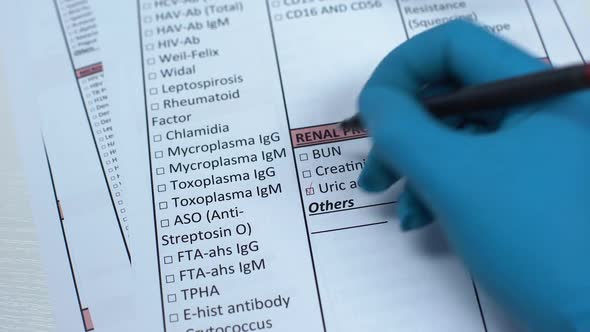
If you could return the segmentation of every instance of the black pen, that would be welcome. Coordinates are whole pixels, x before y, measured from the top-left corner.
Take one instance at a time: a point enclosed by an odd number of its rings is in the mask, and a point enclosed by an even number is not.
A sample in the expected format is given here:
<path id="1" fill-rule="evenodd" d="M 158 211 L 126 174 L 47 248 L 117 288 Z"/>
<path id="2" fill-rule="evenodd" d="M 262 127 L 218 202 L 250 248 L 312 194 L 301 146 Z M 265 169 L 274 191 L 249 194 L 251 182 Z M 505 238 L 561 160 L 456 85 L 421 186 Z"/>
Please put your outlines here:
<path id="1" fill-rule="evenodd" d="M 526 75 L 463 88 L 453 93 L 423 99 L 424 106 L 435 116 L 455 115 L 490 110 L 523 104 L 561 95 L 583 89 L 590 88 L 590 65 L 575 65 L 566 67 L 538 72 Z M 364 127 L 358 114 L 340 123 L 342 129 L 356 129 Z"/>

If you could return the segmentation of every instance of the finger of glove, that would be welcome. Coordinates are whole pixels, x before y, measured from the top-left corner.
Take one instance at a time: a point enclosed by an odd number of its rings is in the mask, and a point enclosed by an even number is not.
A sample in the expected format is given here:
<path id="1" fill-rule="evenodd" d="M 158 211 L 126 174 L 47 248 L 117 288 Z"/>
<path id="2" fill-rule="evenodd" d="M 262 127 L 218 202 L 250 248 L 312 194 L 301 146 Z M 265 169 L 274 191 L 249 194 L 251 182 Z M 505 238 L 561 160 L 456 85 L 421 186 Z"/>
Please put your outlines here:
<path id="1" fill-rule="evenodd" d="M 361 114 L 366 115 L 365 123 L 373 139 L 375 153 L 380 156 L 380 161 L 386 163 L 388 167 L 394 169 L 398 174 L 407 176 L 414 181 L 423 178 L 428 174 L 432 176 L 441 175 L 441 167 L 452 167 L 453 159 L 449 159 L 449 155 L 459 153 L 463 149 L 465 136 L 447 128 L 444 124 L 431 117 L 413 97 L 398 90 L 381 87 L 365 88 L 359 102 Z"/>
<path id="2" fill-rule="evenodd" d="M 400 196 L 397 205 L 397 210 L 400 221 L 400 227 L 402 231 L 409 231 L 418 229 L 432 223 L 434 218 L 432 214 L 422 202 L 418 198 L 410 188 L 406 187 Z"/>
<path id="3" fill-rule="evenodd" d="M 386 190 L 400 178 L 391 167 L 383 162 L 374 149 L 370 152 L 364 167 L 359 177 L 359 186 L 363 189 L 369 192 L 378 192 Z"/>
<path id="4" fill-rule="evenodd" d="M 478 134 L 496 131 L 502 123 L 506 114 L 506 110 L 487 110 L 489 111 L 475 112 L 470 114 L 460 115 L 447 115 L 443 117 L 439 117 L 437 118 L 450 128 L 460 130 L 471 133 Z M 453 93 L 460 88 L 455 82 L 451 81 L 451 82 L 428 84 L 424 86 L 418 94 L 420 98 L 436 96 Z"/>

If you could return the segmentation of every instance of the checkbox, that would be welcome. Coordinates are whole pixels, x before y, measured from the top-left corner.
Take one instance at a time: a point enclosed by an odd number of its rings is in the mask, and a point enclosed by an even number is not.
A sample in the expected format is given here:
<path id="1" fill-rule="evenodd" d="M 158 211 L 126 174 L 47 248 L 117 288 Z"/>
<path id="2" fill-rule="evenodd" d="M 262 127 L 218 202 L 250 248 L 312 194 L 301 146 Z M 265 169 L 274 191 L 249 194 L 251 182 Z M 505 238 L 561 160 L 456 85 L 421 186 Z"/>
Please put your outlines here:
<path id="1" fill-rule="evenodd" d="M 175 279 L 174 275 L 166 275 L 165 279 L 166 281 L 166 283 L 174 283 Z"/>
<path id="2" fill-rule="evenodd" d="M 156 142 L 160 142 L 162 140 L 162 136 L 158 134 L 159 135 L 154 135 L 153 139 L 155 143 Z"/>
<path id="3" fill-rule="evenodd" d="M 120 199 L 118 202 L 119 205 L 122 205 L 123 203 L 122 199 L 121 201 Z"/>
<path id="4" fill-rule="evenodd" d="M 170 322 L 175 323 L 173 322 L 178 322 L 179 318 L 178 314 L 170 314 L 169 318 Z"/>
<path id="5" fill-rule="evenodd" d="M 167 209 L 168 207 L 168 203 L 166 202 L 160 202 L 159 205 L 159 209 L 162 210 Z"/>
<path id="6" fill-rule="evenodd" d="M 146 50 L 150 51 L 154 49 L 154 44 L 150 44 L 152 43 L 146 45 Z"/>
<path id="7" fill-rule="evenodd" d="M 156 95 L 158 92 L 159 91 L 155 88 L 150 88 L 149 92 L 151 96 L 152 95 Z"/>
<path id="8" fill-rule="evenodd" d="M 156 79 L 156 73 L 152 73 L 154 72 L 148 74 L 148 78 L 149 80 L 153 80 Z"/>
<path id="9" fill-rule="evenodd" d="M 278 14 L 274 16 L 275 20 L 277 21 L 281 21 L 283 18 L 281 14 Z"/>
<path id="10" fill-rule="evenodd" d="M 152 111 L 153 110 L 159 110 L 159 104 L 157 103 L 152 103 L 150 107 Z"/>
<path id="11" fill-rule="evenodd" d="M 298 156 L 300 157 L 300 161 L 307 161 L 308 159 L 308 154 L 306 153 L 302 153 Z"/>
<path id="12" fill-rule="evenodd" d="M 163 219 L 159 222 L 161 222 L 161 227 L 169 227 L 169 219 Z"/>
<path id="13" fill-rule="evenodd" d="M 156 173 L 157 175 L 161 175 L 165 174 L 165 169 L 161 167 L 160 168 L 156 168 Z"/>
<path id="14" fill-rule="evenodd" d="M 166 190 L 166 185 L 162 184 L 163 185 L 158 185 L 157 189 L 159 193 L 160 192 L 165 192 Z"/>
<path id="15" fill-rule="evenodd" d="M 309 196 L 313 195 L 315 194 L 314 189 L 313 187 L 308 187 L 310 188 L 305 188 L 306 195 Z"/>
<path id="16" fill-rule="evenodd" d="M 176 294 L 168 294 L 167 299 L 169 303 L 171 303 L 176 302 L 177 298 L 176 299 Z"/>
<path id="17" fill-rule="evenodd" d="M 146 30 L 145 32 L 145 36 L 149 37 L 153 35 L 153 31 L 151 30 Z"/>
<path id="18" fill-rule="evenodd" d="M 165 256 L 164 259 L 164 264 L 171 264 L 173 261 L 173 257 L 171 256 Z"/>
<path id="19" fill-rule="evenodd" d="M 155 154 L 155 158 L 162 158 L 163 156 L 163 151 L 156 151 Z"/>
<path id="20" fill-rule="evenodd" d="M 303 178 L 310 178 L 311 176 L 311 171 L 307 170 L 304 170 L 302 173 Z"/>
<path id="21" fill-rule="evenodd" d="M 144 3 L 143 5 L 143 9 L 147 9 L 146 10 L 151 8 L 151 3 L 147 2 L 149 3 Z"/>
<path id="22" fill-rule="evenodd" d="M 148 16 L 149 17 L 144 17 L 144 23 L 150 23 L 152 22 L 152 18 Z"/>
<path id="23" fill-rule="evenodd" d="M 276 8 L 279 7 L 280 7 L 280 1 L 273 1 L 272 4 L 272 6 Z"/>
<path id="24" fill-rule="evenodd" d="M 155 64 L 155 58 L 148 58 L 147 61 L 148 65 L 152 65 Z"/>

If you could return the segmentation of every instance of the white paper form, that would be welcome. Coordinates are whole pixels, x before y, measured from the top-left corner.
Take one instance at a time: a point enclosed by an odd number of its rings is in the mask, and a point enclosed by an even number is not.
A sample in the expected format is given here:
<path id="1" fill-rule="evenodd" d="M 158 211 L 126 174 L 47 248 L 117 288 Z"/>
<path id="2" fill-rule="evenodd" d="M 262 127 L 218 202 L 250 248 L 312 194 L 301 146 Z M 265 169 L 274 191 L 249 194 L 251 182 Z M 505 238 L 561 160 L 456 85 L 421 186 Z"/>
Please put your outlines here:
<path id="1" fill-rule="evenodd" d="M 58 13 L 63 37 L 67 45 L 72 68 L 75 72 L 80 93 L 84 102 L 84 109 L 90 124 L 97 153 L 101 161 L 103 174 L 109 186 L 109 193 L 117 218 L 129 256 L 128 241 L 129 237 L 128 208 L 124 192 L 124 177 L 117 137 L 121 128 L 114 120 L 114 110 L 110 96 L 110 90 L 105 83 L 104 67 L 102 61 L 102 53 L 99 40 L 99 27 L 92 1 L 88 0 L 54 0 L 53 2 Z"/>
<path id="2" fill-rule="evenodd" d="M 569 32 L 572 39 L 581 58 L 586 62 L 590 62 L 590 2 L 583 0 L 554 0 L 556 6 L 557 6 L 561 16 L 567 26 Z"/>
<path id="3" fill-rule="evenodd" d="M 118 111 L 113 113 L 113 120 L 124 132 L 117 144 L 117 151 L 124 157 L 120 160 L 124 169 L 129 170 L 125 175 L 126 188 L 132 188 L 131 195 L 126 195 L 127 215 L 133 232 L 133 220 L 137 221 L 137 227 L 145 227 L 145 219 L 151 203 L 150 183 L 146 176 L 149 176 L 149 168 L 145 129 L 145 120 L 137 117 L 138 112 L 143 114 L 143 89 L 141 77 L 141 63 L 139 59 L 139 46 L 137 12 L 137 3 L 133 1 L 127 1 L 123 2 L 115 1 L 90 0 L 98 21 L 106 23 L 100 24 L 101 46 L 101 59 L 108 73 L 104 77 L 104 84 L 109 87 L 109 99 Z M 130 241 L 130 249 L 133 253 L 133 241 Z"/>
<path id="4" fill-rule="evenodd" d="M 130 242 L 133 255 L 133 269 L 135 273 L 136 307 L 138 311 L 136 331 L 162 331 L 163 322 L 161 306 L 162 300 L 158 291 L 159 279 L 157 268 L 157 256 L 155 247 L 152 243 L 154 223 L 151 182 L 149 178 L 150 169 L 147 139 L 141 64 L 137 5 L 135 1 L 111 1 L 93 1 L 99 21 L 108 20 L 109 24 L 101 24 L 101 32 L 105 67 L 110 69 L 106 78 L 106 84 L 112 87 L 111 100 L 121 111 L 114 115 L 125 130 L 125 135 L 119 147 L 125 157 L 122 161 L 133 171 L 126 174 L 127 187 L 132 189 L 132 194 L 127 196 L 129 204 L 129 218 L 134 240 Z"/>
<path id="5" fill-rule="evenodd" d="M 119 91 L 146 128 L 137 130 L 149 170 L 150 192 L 143 199 L 151 208 L 134 230 L 139 295 L 146 329 L 173 331 L 210 331 L 216 328 L 243 330 L 255 328 L 282 331 L 391 331 L 501 331 L 487 328 L 491 324 L 468 273 L 447 249 L 437 226 L 402 235 L 397 226 L 394 189 L 382 195 L 368 195 L 358 190 L 356 182 L 370 144 L 364 131 L 337 131 L 335 123 L 353 114 L 357 94 L 377 63 L 391 49 L 427 27 L 459 16 L 474 19 L 545 60 L 551 57 L 527 1 L 502 1 L 494 6 L 484 1 L 464 1 L 439 12 L 417 1 L 138 1 L 135 9 L 126 5 L 117 8 L 140 19 L 118 18 L 110 36 L 139 24 L 137 38 L 124 33 L 117 48 L 127 66 L 119 66 Z M 144 94 L 135 90 L 141 84 Z"/>
<path id="6" fill-rule="evenodd" d="M 128 331 L 135 325 L 131 267 L 128 254 L 118 222 L 90 128 L 77 80 L 71 64 L 53 3 L 49 1 L 36 3 L 24 1 L 12 4 L 10 10 L 2 12 L 2 40 L 11 41 L 3 46 L 2 70 L 6 75 L 17 126 L 30 185 L 35 221 L 38 227 L 59 331 Z M 22 27 L 17 39 L 11 30 L 17 26 Z M 41 143 L 40 134 L 44 142 L 45 152 Z"/>

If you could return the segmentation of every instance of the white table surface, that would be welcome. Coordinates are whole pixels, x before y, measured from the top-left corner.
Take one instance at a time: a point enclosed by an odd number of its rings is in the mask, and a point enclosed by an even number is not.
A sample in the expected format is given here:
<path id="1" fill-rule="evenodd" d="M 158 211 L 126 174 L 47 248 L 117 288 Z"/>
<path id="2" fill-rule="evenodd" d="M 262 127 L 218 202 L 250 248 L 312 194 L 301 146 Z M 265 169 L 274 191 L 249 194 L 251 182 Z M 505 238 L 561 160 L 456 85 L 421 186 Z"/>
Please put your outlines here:
<path id="1" fill-rule="evenodd" d="M 44 270 L 40 257 L 40 249 L 30 211 L 25 179 L 18 154 L 18 150 L 4 88 L 0 78 L 0 212 L 0 331 L 33 331 L 38 332 L 55 331 L 55 327 Z"/>

